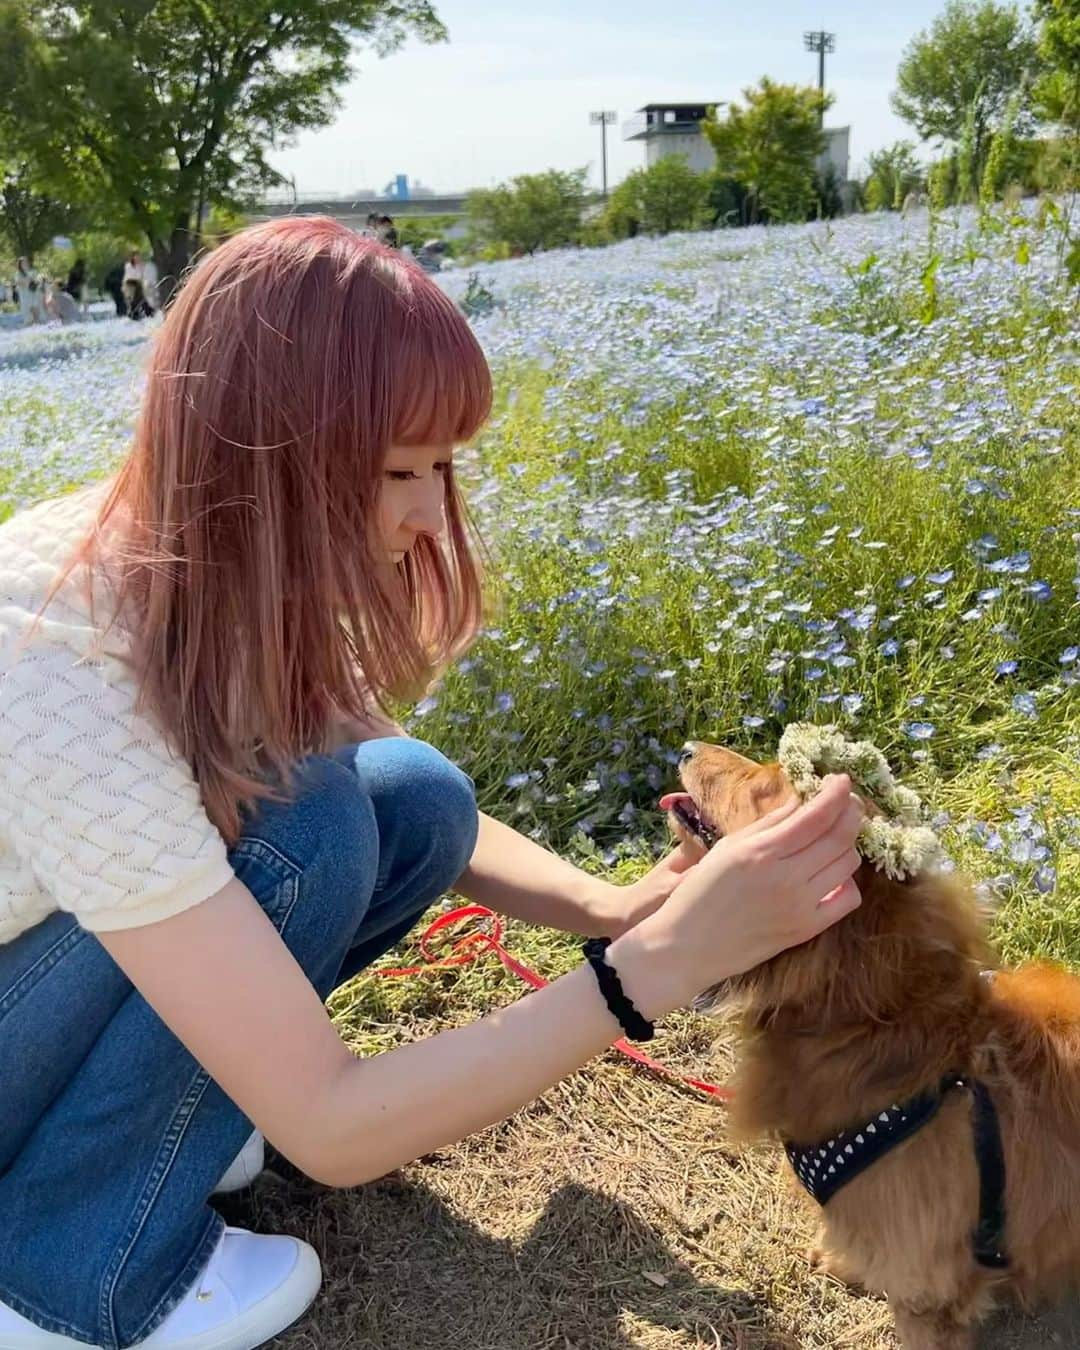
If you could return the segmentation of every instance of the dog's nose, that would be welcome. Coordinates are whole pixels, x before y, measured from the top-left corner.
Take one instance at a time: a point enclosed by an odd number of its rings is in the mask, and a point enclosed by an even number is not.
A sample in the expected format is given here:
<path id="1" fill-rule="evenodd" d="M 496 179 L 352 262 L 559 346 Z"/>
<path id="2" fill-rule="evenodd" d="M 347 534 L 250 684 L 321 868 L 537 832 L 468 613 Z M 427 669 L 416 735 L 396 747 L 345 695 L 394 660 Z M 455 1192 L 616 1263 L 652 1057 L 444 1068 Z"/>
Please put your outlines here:
<path id="1" fill-rule="evenodd" d="M 694 756 L 697 745 L 693 742 L 686 742 L 682 748 L 678 761 L 680 765 L 684 764 Z"/>

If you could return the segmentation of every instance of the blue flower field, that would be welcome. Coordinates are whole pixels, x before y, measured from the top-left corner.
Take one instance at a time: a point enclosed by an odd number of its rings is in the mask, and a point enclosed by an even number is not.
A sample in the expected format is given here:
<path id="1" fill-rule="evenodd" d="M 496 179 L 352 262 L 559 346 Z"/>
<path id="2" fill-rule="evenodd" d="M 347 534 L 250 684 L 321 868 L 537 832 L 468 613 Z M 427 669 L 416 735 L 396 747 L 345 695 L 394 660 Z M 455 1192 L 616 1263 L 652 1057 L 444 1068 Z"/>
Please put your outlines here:
<path id="1" fill-rule="evenodd" d="M 481 640 L 406 717 L 408 728 L 460 762 L 476 780 L 482 807 L 589 867 L 629 881 L 665 843 L 658 802 L 686 737 L 715 740 L 766 758 L 790 719 L 828 721 L 876 742 L 927 802 L 952 858 L 983 889 L 1005 957 L 1047 955 L 1080 965 L 1080 292 L 1067 281 L 1064 207 L 1028 202 L 1018 212 L 875 215 L 804 226 L 692 234 L 494 264 L 442 278 L 454 298 L 470 297 L 476 329 L 497 370 L 497 412 L 475 445 L 459 451 L 462 480 L 491 555 L 492 618 Z M 317 1310 L 281 1341 L 286 1350 L 352 1343 L 398 1350 L 424 1345 L 673 1350 L 713 1347 L 893 1350 L 888 1309 L 808 1270 L 809 1219 L 791 1200 L 777 1151 L 729 1146 L 714 1102 L 606 1056 L 502 1124 L 354 1193 L 314 1190 L 280 1168 L 228 1212 L 229 1221 L 304 1233 L 321 1247 L 328 1280 Z M 0 516 L 110 470 L 127 446 L 150 327 L 104 318 L 72 329 L 0 329 Z M 342 1035 L 360 1053 L 373 1053 L 466 1021 L 521 994 L 521 986 L 493 960 L 408 980 L 357 979 L 329 1004 Z M 689 1014 L 668 1019 L 655 1053 L 679 1071 L 722 1081 L 729 1054 L 713 1023 Z M 580 960 L 574 939 L 511 924 L 507 944 L 549 976 Z M 1047 1345 L 1027 1323 L 986 1346 Z"/>

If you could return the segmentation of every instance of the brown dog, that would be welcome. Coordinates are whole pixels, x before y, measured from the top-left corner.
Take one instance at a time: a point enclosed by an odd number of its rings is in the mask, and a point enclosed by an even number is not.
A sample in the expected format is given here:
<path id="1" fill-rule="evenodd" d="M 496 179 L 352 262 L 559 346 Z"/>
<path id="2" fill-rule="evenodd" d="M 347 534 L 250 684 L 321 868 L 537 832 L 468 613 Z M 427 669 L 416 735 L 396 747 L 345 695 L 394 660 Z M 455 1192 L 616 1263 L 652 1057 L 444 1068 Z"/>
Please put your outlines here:
<path id="1" fill-rule="evenodd" d="M 895 882 L 865 863 L 855 877 L 864 901 L 860 909 L 813 940 L 707 992 L 701 1006 L 735 1003 L 741 1015 L 741 1049 L 730 1122 L 741 1137 L 772 1136 L 801 1146 L 827 1143 L 925 1092 L 941 1101 L 929 1122 L 851 1179 L 821 1207 L 820 1264 L 841 1279 L 887 1292 L 902 1343 L 909 1350 L 970 1350 L 976 1325 L 999 1296 L 1013 1295 L 1026 1305 L 1060 1293 L 1080 1275 L 1080 980 L 1059 969 L 1037 965 L 987 974 L 995 964 L 975 895 L 959 880 L 936 874 Z M 686 793 L 666 798 L 676 833 L 705 844 L 746 825 L 791 797 L 792 789 L 778 765 L 759 765 L 721 747 L 692 742 L 680 770 Z M 997 1112 L 1005 1165 L 1003 1264 L 979 1265 L 972 1240 L 983 1204 L 973 1131 L 974 1083 L 984 1086 Z"/>

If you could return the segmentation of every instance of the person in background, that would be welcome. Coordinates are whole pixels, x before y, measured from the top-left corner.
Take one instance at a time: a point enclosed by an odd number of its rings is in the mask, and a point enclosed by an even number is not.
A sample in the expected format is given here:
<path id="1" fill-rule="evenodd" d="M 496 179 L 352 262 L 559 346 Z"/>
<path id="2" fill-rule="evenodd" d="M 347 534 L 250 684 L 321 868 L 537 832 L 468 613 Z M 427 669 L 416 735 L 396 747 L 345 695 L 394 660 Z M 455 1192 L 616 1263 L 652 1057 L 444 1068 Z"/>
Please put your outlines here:
<path id="1" fill-rule="evenodd" d="M 44 320 L 43 298 L 42 289 L 43 285 L 42 278 L 36 273 L 27 257 L 19 257 L 16 265 L 15 280 L 21 317 L 24 325 L 29 326 Z"/>
<path id="2" fill-rule="evenodd" d="M 379 218 L 377 213 L 371 212 L 367 215 L 364 228 L 360 231 L 361 237 L 376 239 L 379 237 L 378 232 L 378 224 Z"/>
<path id="3" fill-rule="evenodd" d="M 80 317 L 79 307 L 72 295 L 65 288 L 59 279 L 55 279 L 45 290 L 44 307 L 48 316 L 58 320 L 65 325 L 78 322 Z"/>
<path id="4" fill-rule="evenodd" d="M 115 265 L 105 276 L 103 282 L 103 289 L 113 298 L 117 317 L 124 317 L 127 313 L 127 305 L 123 289 L 124 265 L 121 261 Z"/>
<path id="5" fill-rule="evenodd" d="M 399 245 L 399 236 L 392 217 L 388 215 L 378 216 L 377 231 L 377 236 L 380 242 L 391 248 L 397 249 Z"/>
<path id="6" fill-rule="evenodd" d="M 150 315 L 157 312 L 161 307 L 158 287 L 159 277 L 157 266 L 152 257 L 148 258 L 144 265 L 144 276 L 143 280 L 145 305 Z"/>
<path id="7" fill-rule="evenodd" d="M 81 309 L 83 315 L 87 315 L 89 311 L 89 289 L 87 281 L 86 264 L 84 258 L 77 258 L 69 272 L 66 284 L 63 289 Z"/>
<path id="8" fill-rule="evenodd" d="M 123 281 L 123 289 L 127 304 L 127 315 L 135 321 L 152 315 L 153 310 L 147 301 L 145 290 L 146 271 L 138 251 L 133 251 L 124 266 Z"/>

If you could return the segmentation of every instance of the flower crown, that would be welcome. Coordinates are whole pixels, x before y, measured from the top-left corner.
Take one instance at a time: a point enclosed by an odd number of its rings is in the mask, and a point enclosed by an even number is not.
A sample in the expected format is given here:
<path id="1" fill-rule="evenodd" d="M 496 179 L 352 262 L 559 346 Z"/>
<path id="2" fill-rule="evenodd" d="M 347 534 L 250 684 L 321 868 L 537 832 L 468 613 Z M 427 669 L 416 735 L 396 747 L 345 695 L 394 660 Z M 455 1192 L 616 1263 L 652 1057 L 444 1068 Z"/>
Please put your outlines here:
<path id="1" fill-rule="evenodd" d="M 865 818 L 855 844 L 864 859 L 896 881 L 942 866 L 945 855 L 935 832 L 922 823 L 923 805 L 916 792 L 897 783 L 883 754 L 869 741 L 850 742 L 836 727 L 797 722 L 786 728 L 780 740 L 778 761 L 798 796 L 805 801 L 819 792 L 825 773 L 847 773 L 856 789 L 885 813 L 881 816 Z"/>

